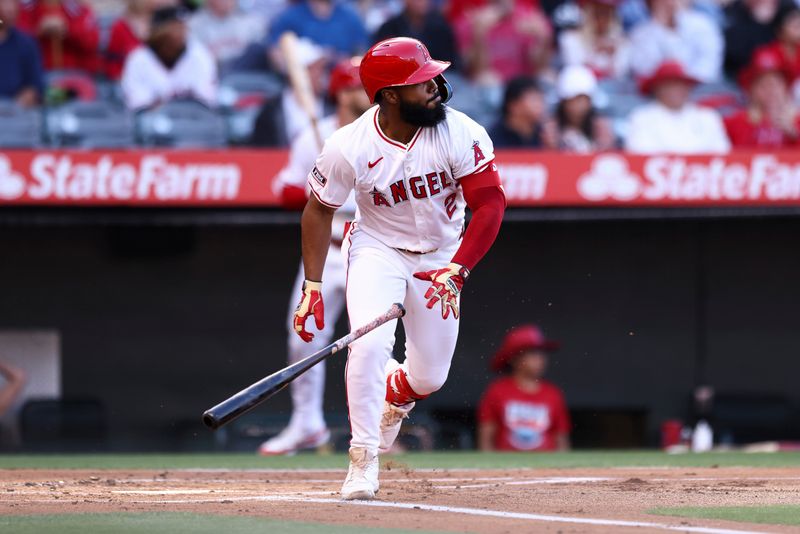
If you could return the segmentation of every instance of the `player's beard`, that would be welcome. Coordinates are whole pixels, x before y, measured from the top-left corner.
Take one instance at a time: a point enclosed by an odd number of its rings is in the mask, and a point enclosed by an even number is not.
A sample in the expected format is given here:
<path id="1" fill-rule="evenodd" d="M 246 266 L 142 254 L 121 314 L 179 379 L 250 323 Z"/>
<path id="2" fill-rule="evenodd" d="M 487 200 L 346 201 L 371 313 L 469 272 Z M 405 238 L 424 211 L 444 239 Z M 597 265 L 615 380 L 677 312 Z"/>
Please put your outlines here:
<path id="1" fill-rule="evenodd" d="M 401 99 L 399 102 L 399 111 L 401 119 L 405 122 L 414 126 L 421 127 L 435 126 L 441 122 L 446 118 L 446 110 L 444 105 L 441 101 L 437 102 L 432 109 L 424 105 L 408 103 Z"/>

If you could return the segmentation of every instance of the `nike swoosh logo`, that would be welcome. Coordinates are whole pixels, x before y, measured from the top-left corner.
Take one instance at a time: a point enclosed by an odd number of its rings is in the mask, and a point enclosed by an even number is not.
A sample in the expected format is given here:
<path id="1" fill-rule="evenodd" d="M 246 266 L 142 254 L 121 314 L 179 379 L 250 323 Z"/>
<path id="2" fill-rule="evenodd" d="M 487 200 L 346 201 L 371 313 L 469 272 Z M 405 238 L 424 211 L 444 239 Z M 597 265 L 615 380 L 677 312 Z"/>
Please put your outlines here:
<path id="1" fill-rule="evenodd" d="M 380 162 L 383 158 L 384 157 L 381 157 L 379 158 L 373 162 L 369 162 L 368 160 L 368 166 L 370 169 L 372 168 Z"/>

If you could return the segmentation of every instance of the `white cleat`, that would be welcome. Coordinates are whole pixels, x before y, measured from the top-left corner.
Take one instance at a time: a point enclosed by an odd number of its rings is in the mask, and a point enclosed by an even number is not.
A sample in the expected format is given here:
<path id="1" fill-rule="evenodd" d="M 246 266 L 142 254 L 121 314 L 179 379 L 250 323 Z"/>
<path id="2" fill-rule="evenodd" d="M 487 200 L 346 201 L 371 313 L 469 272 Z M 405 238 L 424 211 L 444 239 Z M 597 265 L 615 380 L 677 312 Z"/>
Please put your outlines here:
<path id="1" fill-rule="evenodd" d="M 324 445 L 330 441 L 330 431 L 324 427 L 317 431 L 309 432 L 296 427 L 289 426 L 276 436 L 268 440 L 261 444 L 258 451 L 260 455 L 266 456 L 281 455 L 291 455 L 305 449 L 315 449 Z"/>
<path id="2" fill-rule="evenodd" d="M 408 418 L 408 414 L 415 405 L 414 401 L 398 407 L 397 406 L 385 401 L 380 426 L 380 437 L 379 452 L 384 453 L 389 451 L 397 437 L 401 428 L 403 419 Z M 400 366 L 399 362 L 393 358 L 389 358 L 385 366 L 385 373 L 388 381 L 391 374 L 395 372 Z"/>
<path id="3" fill-rule="evenodd" d="M 365 448 L 351 448 L 349 452 L 350 462 L 348 473 L 341 490 L 341 495 L 343 500 L 373 500 L 379 489 L 378 472 L 379 474 L 379 463 L 377 454 L 369 451 Z"/>

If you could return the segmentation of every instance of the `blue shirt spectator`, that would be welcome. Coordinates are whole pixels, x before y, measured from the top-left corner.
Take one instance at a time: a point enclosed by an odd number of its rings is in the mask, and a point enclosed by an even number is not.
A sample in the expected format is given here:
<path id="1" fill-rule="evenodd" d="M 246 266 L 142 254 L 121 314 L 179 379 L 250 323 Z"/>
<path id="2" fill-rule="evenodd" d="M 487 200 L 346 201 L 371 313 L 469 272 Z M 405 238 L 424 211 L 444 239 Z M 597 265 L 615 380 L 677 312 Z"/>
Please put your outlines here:
<path id="1" fill-rule="evenodd" d="M 273 21 L 268 40 L 268 46 L 276 45 L 281 35 L 287 31 L 292 31 L 300 37 L 306 37 L 322 47 L 329 48 L 333 55 L 347 57 L 364 52 L 368 45 L 368 35 L 364 25 L 358 15 L 351 7 L 332 0 L 305 0 L 290 6 Z"/>
<path id="2" fill-rule="evenodd" d="M 38 46 L 34 39 L 18 30 L 14 27 L 19 9 L 17 0 L 0 0 L 0 20 L 4 21 L 0 29 L 0 80 L 0 98 L 16 100 L 22 106 L 34 106 L 42 99 L 45 87 L 42 60 Z"/>

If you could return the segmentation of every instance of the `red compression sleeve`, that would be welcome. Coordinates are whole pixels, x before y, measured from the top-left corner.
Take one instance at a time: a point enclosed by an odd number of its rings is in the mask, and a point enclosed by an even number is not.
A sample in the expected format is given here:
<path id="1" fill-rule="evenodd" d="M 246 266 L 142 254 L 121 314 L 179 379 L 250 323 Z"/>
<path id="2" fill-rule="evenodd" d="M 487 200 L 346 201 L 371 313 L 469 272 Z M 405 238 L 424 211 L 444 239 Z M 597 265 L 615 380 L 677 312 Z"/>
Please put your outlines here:
<path id="1" fill-rule="evenodd" d="M 460 181 L 467 205 L 472 211 L 472 218 L 459 248 L 453 258 L 452 262 L 462 265 L 471 271 L 491 247 L 497 236 L 503 217 L 506 202 L 496 165 L 492 163 L 484 170 L 478 173 L 464 177 Z"/>
<path id="2" fill-rule="evenodd" d="M 308 198 L 305 188 L 292 185 L 285 185 L 281 192 L 281 203 L 283 208 L 287 210 L 302 210 L 306 205 Z"/>

